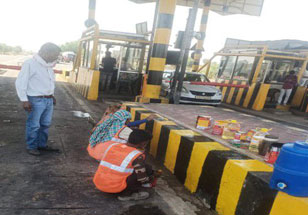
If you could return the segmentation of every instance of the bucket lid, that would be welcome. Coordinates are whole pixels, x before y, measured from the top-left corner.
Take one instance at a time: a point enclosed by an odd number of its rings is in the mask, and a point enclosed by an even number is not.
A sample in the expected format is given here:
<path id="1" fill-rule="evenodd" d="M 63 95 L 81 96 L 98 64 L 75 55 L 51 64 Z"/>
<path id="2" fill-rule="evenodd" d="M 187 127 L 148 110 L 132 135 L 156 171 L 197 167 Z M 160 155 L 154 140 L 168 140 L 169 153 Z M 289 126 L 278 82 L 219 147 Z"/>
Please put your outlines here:
<path id="1" fill-rule="evenodd" d="M 285 144 L 282 149 L 288 151 L 299 154 L 306 156 L 308 155 L 308 144 L 307 142 L 297 141 L 298 142 L 287 144 Z"/>
<path id="2" fill-rule="evenodd" d="M 279 137 L 271 135 L 266 135 L 264 139 L 265 141 L 276 142 L 279 140 Z"/>
<path id="3" fill-rule="evenodd" d="M 308 150 L 308 142 L 304 142 L 298 141 L 294 143 L 294 147 L 299 149 Z"/>

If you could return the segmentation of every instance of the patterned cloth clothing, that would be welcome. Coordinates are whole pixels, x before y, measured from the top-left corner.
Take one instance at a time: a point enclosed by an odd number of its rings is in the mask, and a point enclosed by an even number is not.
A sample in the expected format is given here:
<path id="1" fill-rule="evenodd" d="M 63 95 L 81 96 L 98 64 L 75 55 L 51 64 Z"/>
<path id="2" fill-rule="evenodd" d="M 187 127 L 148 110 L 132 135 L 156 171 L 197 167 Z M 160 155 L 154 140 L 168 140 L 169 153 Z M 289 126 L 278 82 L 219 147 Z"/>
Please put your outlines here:
<path id="1" fill-rule="evenodd" d="M 108 119 L 101 124 L 98 125 L 95 129 L 90 138 L 89 143 L 90 141 L 90 146 L 93 147 L 97 144 L 105 142 L 110 141 L 115 135 L 125 124 L 128 119 L 131 119 L 131 115 L 128 111 L 124 110 L 120 110 L 115 113 Z"/>

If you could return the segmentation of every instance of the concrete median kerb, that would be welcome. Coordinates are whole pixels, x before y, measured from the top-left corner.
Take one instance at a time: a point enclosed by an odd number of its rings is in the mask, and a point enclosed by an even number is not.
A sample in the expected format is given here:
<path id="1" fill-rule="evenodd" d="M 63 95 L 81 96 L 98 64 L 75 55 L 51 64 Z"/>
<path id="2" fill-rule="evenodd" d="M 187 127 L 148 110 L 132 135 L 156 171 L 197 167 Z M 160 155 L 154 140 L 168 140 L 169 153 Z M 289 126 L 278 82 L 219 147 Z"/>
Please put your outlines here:
<path id="1" fill-rule="evenodd" d="M 153 134 L 153 138 L 148 149 L 151 155 L 155 158 L 176 176 L 181 183 L 191 192 L 201 197 L 209 205 L 219 213 L 225 215 L 238 214 L 249 215 L 247 214 L 266 215 L 285 215 L 290 214 L 303 215 L 307 214 L 308 208 L 308 198 L 297 198 L 269 188 L 269 181 L 272 174 L 272 167 L 258 160 L 253 159 L 211 139 L 190 129 L 184 127 L 158 114 L 158 116 L 155 120 L 151 121 L 140 127 Z M 147 109 L 139 103 L 125 103 L 124 106 L 133 116 L 133 120 L 138 120 L 143 119 L 153 112 Z"/>

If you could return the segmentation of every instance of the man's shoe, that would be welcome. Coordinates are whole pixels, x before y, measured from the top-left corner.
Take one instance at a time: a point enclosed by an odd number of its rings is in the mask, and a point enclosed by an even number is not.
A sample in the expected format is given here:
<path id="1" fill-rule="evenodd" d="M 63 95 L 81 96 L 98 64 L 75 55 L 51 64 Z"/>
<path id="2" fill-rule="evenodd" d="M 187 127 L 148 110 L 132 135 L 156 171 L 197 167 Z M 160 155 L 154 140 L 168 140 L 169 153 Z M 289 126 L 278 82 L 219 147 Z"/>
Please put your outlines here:
<path id="1" fill-rule="evenodd" d="M 128 201 L 135 200 L 133 201 L 142 200 L 149 198 L 149 196 L 150 196 L 148 192 L 145 192 L 141 191 L 143 192 L 134 193 L 128 196 L 118 196 L 118 200 L 123 201 Z"/>
<path id="2" fill-rule="evenodd" d="M 38 150 L 42 151 L 51 152 L 60 152 L 60 150 L 55 148 L 49 147 L 51 146 L 48 146 L 44 147 L 38 147 Z"/>
<path id="3" fill-rule="evenodd" d="M 41 153 L 36 149 L 27 149 L 27 153 L 34 156 L 39 156 Z"/>

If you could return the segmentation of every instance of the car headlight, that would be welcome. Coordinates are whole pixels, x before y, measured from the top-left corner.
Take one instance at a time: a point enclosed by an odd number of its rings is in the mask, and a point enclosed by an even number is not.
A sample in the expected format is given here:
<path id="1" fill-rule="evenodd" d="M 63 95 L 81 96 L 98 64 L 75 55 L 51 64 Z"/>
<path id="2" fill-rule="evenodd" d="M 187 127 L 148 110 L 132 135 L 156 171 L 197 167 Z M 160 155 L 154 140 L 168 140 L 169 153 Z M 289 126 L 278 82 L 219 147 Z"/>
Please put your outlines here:
<path id="1" fill-rule="evenodd" d="M 222 94 L 220 91 L 216 93 L 216 95 L 221 96 Z"/>
<path id="2" fill-rule="evenodd" d="M 182 90 L 181 92 L 184 93 L 189 93 L 189 92 L 183 85 Z"/>

